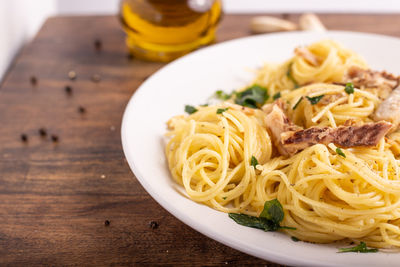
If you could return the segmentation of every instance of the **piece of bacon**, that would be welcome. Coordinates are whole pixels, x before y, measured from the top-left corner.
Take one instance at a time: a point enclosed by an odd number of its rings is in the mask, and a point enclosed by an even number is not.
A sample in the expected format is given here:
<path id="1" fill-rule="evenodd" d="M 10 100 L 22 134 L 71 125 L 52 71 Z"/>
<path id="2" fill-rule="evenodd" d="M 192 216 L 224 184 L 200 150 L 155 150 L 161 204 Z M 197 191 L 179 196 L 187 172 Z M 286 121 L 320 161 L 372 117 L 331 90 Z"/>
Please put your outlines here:
<path id="1" fill-rule="evenodd" d="M 347 148 L 351 147 L 368 146 L 375 146 L 389 131 L 392 126 L 391 123 L 384 121 L 373 123 L 367 123 L 360 126 L 340 126 L 336 128 L 324 127 L 309 127 L 311 128 L 295 131 L 288 131 L 281 134 L 281 139 L 283 147 L 287 150 L 290 149 L 290 151 L 297 150 L 301 150 L 316 144 L 326 144 L 333 143 L 338 146 Z"/>

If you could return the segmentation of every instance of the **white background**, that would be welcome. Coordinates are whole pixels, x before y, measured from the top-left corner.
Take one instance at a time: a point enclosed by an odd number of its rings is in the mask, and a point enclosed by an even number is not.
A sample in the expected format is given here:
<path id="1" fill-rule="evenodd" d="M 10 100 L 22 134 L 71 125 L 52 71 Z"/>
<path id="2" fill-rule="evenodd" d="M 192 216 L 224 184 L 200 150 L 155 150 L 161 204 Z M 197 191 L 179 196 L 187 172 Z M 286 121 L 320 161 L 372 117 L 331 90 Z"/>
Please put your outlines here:
<path id="1" fill-rule="evenodd" d="M 60 14 L 66 15 L 71 14 L 77 15 L 82 14 L 113 14 L 117 13 L 119 0 L 14 0 L 0 0 L 0 80 L 12 60 L 22 45 L 34 35 L 48 16 Z M 240 13 L 307 12 L 311 11 L 315 12 L 328 13 L 336 12 L 345 13 L 400 13 L 400 0 L 336 0 L 334 1 L 322 0 L 223 0 L 225 13 Z"/>

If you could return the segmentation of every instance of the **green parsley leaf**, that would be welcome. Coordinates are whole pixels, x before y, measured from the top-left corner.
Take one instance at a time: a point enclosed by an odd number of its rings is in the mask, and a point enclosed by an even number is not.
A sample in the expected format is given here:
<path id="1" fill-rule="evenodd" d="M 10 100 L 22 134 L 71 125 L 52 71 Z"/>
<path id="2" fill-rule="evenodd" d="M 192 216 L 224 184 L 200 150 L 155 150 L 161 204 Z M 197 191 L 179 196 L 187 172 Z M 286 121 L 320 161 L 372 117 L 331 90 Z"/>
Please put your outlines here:
<path id="1" fill-rule="evenodd" d="M 276 199 L 274 199 L 270 201 L 266 201 L 264 204 L 264 208 L 260 215 L 260 217 L 265 218 L 279 225 L 279 223 L 283 220 L 284 216 L 283 208 L 279 201 Z"/>
<path id="2" fill-rule="evenodd" d="M 222 197 L 222 199 L 226 200 L 228 198 L 226 197 Z"/>
<path id="3" fill-rule="evenodd" d="M 192 114 L 198 111 L 195 107 L 190 105 L 186 105 L 185 108 L 185 112 L 189 113 L 187 114 Z"/>
<path id="4" fill-rule="evenodd" d="M 277 92 L 277 93 L 273 95 L 273 100 L 279 99 L 281 96 L 281 92 Z"/>
<path id="5" fill-rule="evenodd" d="M 358 245 L 353 247 L 347 248 L 339 248 L 338 254 L 339 253 L 352 252 L 369 253 L 375 253 L 379 251 L 378 249 L 374 248 L 369 249 L 366 245 L 366 243 L 365 242 L 362 242 Z"/>
<path id="6" fill-rule="evenodd" d="M 299 99 L 293 107 L 292 109 L 295 110 L 300 103 L 302 101 L 303 97 L 300 97 Z"/>
<path id="7" fill-rule="evenodd" d="M 349 95 L 354 93 L 354 87 L 353 83 L 346 83 L 345 88 L 346 89 L 344 89 L 347 94 L 349 94 Z"/>
<path id="8" fill-rule="evenodd" d="M 210 104 L 207 103 L 205 104 L 200 105 L 200 106 L 205 107 L 206 107 Z"/>
<path id="9" fill-rule="evenodd" d="M 258 160 L 253 156 L 252 155 L 251 162 L 251 167 L 252 165 L 255 169 L 258 164 L 259 166 Z"/>
<path id="10" fill-rule="evenodd" d="M 344 152 L 343 152 L 341 148 L 337 147 L 336 149 L 336 153 L 344 158 L 346 158 L 346 156 Z"/>
<path id="11" fill-rule="evenodd" d="M 321 96 L 310 97 L 306 96 L 306 97 L 310 102 L 313 106 L 314 105 L 318 103 L 324 96 L 325 95 L 319 95 Z"/>
<path id="12" fill-rule="evenodd" d="M 293 82 L 294 86 L 295 89 L 300 87 L 298 83 L 294 78 L 292 74 L 292 68 L 293 62 L 289 64 L 288 69 L 286 73 L 286 76 Z"/>
<path id="13" fill-rule="evenodd" d="M 296 228 L 283 226 L 279 224 L 283 219 L 284 214 L 283 209 L 281 205 L 277 199 L 275 199 L 270 201 L 266 201 L 264 205 L 264 209 L 259 217 L 252 216 L 244 214 L 233 213 L 229 213 L 229 217 L 239 224 L 245 226 L 264 230 L 265 231 L 275 231 L 281 229 L 287 229 L 296 230 Z"/>
<path id="14" fill-rule="evenodd" d="M 215 92 L 215 96 L 219 99 L 223 100 L 227 100 L 232 97 L 232 96 L 234 92 L 230 93 L 231 94 L 225 93 L 225 92 L 221 90 L 218 90 Z"/>
<path id="15" fill-rule="evenodd" d="M 241 92 L 237 92 L 236 95 L 235 103 L 244 106 L 252 108 L 258 108 L 258 104 L 260 106 L 265 103 L 265 102 L 269 97 L 268 92 L 267 94 L 267 89 L 261 86 L 255 84 L 255 85 L 252 86 Z"/>
<path id="16" fill-rule="evenodd" d="M 261 218 L 244 214 L 233 213 L 229 213 L 229 217 L 235 221 L 237 223 L 241 225 L 254 228 L 261 229 L 265 231 L 275 231 L 280 228 L 278 228 L 274 227 L 273 223 L 265 218 Z"/>
<path id="17" fill-rule="evenodd" d="M 221 114 L 229 109 L 230 108 L 220 108 L 218 109 L 217 109 L 216 113 L 219 114 Z"/>
<path id="18" fill-rule="evenodd" d="M 300 241 L 297 237 L 293 236 L 291 236 L 292 241 L 296 242 Z"/>

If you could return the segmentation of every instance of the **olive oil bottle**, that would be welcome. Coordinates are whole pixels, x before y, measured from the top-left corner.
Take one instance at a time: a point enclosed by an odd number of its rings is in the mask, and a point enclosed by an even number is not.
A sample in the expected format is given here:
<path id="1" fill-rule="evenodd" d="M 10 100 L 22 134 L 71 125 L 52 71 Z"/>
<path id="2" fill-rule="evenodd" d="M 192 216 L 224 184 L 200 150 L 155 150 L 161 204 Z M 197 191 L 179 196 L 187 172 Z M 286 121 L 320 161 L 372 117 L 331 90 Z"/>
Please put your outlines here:
<path id="1" fill-rule="evenodd" d="M 222 15 L 222 5 L 221 0 L 122 0 L 120 10 L 120 18 L 127 36 L 126 43 L 131 53 L 136 57 L 153 61 L 161 61 L 165 62 L 170 61 L 191 51 L 203 45 L 211 43 L 215 38 L 216 27 Z"/>

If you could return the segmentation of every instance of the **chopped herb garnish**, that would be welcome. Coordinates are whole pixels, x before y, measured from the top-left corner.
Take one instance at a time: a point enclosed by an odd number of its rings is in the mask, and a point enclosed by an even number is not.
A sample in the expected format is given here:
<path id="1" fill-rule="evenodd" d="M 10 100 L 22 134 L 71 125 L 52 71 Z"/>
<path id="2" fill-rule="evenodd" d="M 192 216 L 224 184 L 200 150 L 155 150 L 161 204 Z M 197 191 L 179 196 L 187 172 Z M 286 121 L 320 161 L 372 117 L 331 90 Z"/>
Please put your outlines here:
<path id="1" fill-rule="evenodd" d="M 346 83 L 345 88 L 345 92 L 348 94 L 353 94 L 354 92 L 354 87 L 353 83 Z"/>
<path id="2" fill-rule="evenodd" d="M 297 237 L 293 236 L 291 236 L 292 241 L 296 242 L 300 241 Z"/>
<path id="3" fill-rule="evenodd" d="M 198 111 L 196 108 L 190 105 L 185 105 L 185 112 L 189 113 L 187 114 L 192 114 Z"/>
<path id="4" fill-rule="evenodd" d="M 264 230 L 265 231 L 273 231 L 278 230 L 273 227 L 273 223 L 265 218 L 261 218 L 244 214 L 233 213 L 229 213 L 229 217 L 235 221 L 238 224 L 245 226 Z"/>
<path id="5" fill-rule="evenodd" d="M 341 148 L 337 147 L 339 148 L 336 148 L 336 153 L 344 158 L 346 158 L 346 156 L 344 152 L 343 152 Z"/>
<path id="6" fill-rule="evenodd" d="M 269 201 L 265 201 L 264 208 L 259 217 L 252 216 L 244 214 L 233 213 L 229 213 L 229 217 L 239 224 L 245 226 L 264 230 L 265 231 L 275 231 L 281 229 L 290 229 L 295 230 L 295 228 L 290 227 L 280 226 L 280 222 L 283 220 L 284 214 L 283 209 L 281 205 L 277 199 Z"/>
<path id="7" fill-rule="evenodd" d="M 295 110 L 300 103 L 302 101 L 303 97 L 300 97 L 299 99 L 293 107 L 292 109 Z"/>
<path id="8" fill-rule="evenodd" d="M 374 248 L 369 248 L 367 247 L 365 242 L 362 242 L 358 245 L 353 247 L 347 248 L 339 248 L 338 254 L 339 253 L 352 252 L 369 253 L 375 253 L 379 251 L 378 249 Z"/>
<path id="9" fill-rule="evenodd" d="M 265 218 L 272 221 L 277 224 L 278 224 L 283 220 L 284 216 L 283 208 L 279 201 L 276 199 L 274 199 L 270 201 L 266 201 L 264 204 L 264 208 L 260 215 L 260 217 Z"/>
<path id="10" fill-rule="evenodd" d="M 218 109 L 217 109 L 216 113 L 219 114 L 221 114 L 229 109 L 230 108 L 220 108 Z"/>
<path id="11" fill-rule="evenodd" d="M 225 92 L 221 90 L 218 90 L 215 92 L 215 96 L 219 99 L 224 100 L 228 100 L 232 96 L 234 92 L 230 93 L 231 94 L 225 93 Z"/>
<path id="12" fill-rule="evenodd" d="M 222 199 L 226 200 L 228 198 L 226 197 L 222 197 Z"/>
<path id="13" fill-rule="evenodd" d="M 306 97 L 310 102 L 313 106 L 314 105 L 318 103 L 324 96 L 325 95 L 319 95 L 321 96 L 310 97 L 306 96 Z"/>
<path id="14" fill-rule="evenodd" d="M 273 100 L 279 99 L 281 96 L 281 92 L 277 92 L 277 93 L 273 95 Z"/>
<path id="15" fill-rule="evenodd" d="M 269 97 L 267 91 L 267 89 L 261 86 L 257 85 L 253 85 L 244 91 L 236 93 L 236 96 L 235 103 L 244 106 L 252 108 L 258 108 L 258 106 L 260 106 L 265 103 L 265 102 Z"/>
<path id="16" fill-rule="evenodd" d="M 293 83 L 294 84 L 294 88 L 299 88 L 299 84 L 298 83 L 294 78 L 292 74 L 292 68 L 293 62 L 289 64 L 288 69 L 286 75 Z"/>
<path id="17" fill-rule="evenodd" d="M 202 104 L 199 106 L 206 107 L 208 106 L 207 102 L 206 104 Z"/>
<path id="18" fill-rule="evenodd" d="M 255 169 L 258 164 L 259 166 L 258 160 L 253 156 L 252 155 L 251 162 L 251 167 L 252 165 Z"/>

